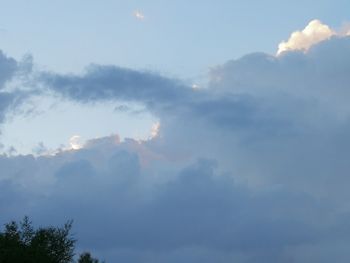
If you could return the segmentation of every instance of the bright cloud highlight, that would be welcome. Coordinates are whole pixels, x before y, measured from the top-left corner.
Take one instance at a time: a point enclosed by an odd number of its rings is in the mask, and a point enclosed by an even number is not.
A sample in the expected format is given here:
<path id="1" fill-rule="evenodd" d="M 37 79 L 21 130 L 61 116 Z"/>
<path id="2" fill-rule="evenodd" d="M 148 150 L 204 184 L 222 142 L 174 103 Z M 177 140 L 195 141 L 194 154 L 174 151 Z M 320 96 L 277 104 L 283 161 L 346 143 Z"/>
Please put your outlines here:
<path id="1" fill-rule="evenodd" d="M 75 135 L 70 138 L 69 142 L 71 149 L 76 150 L 82 149 L 83 145 L 81 141 L 81 137 L 79 135 Z"/>
<path id="2" fill-rule="evenodd" d="M 296 31 L 292 33 L 288 41 L 284 41 L 279 44 L 278 48 L 277 55 L 279 55 L 284 52 L 294 50 L 299 50 L 306 51 L 312 46 L 331 37 L 337 33 L 334 31 L 327 25 L 318 20 L 313 20 L 301 31 Z"/>
<path id="3" fill-rule="evenodd" d="M 157 122 L 153 124 L 151 130 L 151 138 L 157 138 L 155 137 L 159 136 L 160 126 L 160 122 Z"/>

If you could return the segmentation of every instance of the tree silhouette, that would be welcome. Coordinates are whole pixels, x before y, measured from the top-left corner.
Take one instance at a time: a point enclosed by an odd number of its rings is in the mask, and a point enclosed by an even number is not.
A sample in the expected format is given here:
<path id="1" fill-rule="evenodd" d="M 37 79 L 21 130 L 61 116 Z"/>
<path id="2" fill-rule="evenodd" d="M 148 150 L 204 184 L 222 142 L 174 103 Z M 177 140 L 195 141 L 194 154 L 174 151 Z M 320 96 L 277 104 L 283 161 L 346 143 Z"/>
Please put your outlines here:
<path id="1" fill-rule="evenodd" d="M 72 263 L 74 255 L 74 246 L 76 241 L 70 233 L 72 226 L 72 221 L 68 221 L 63 227 L 49 227 L 34 229 L 27 216 L 19 224 L 14 221 L 6 224 L 3 232 L 0 232 L 0 263 Z M 92 258 L 89 253 L 85 253 L 80 256 L 79 262 L 82 263 L 98 263 L 98 260 Z"/>
<path id="2" fill-rule="evenodd" d="M 98 263 L 100 262 L 96 259 L 92 258 L 91 254 L 88 252 L 84 252 L 84 253 L 80 255 L 80 257 L 78 261 L 78 263 Z"/>

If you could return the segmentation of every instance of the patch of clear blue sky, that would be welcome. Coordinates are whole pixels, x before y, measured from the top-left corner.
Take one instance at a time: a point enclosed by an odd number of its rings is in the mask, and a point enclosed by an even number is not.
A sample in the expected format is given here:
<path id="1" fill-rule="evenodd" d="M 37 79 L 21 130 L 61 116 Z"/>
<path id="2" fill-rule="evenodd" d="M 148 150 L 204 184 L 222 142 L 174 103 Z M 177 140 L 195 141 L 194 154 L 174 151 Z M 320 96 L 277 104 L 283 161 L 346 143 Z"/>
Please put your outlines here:
<path id="1" fill-rule="evenodd" d="M 146 69 L 160 72 L 167 75 L 182 78 L 191 82 L 201 81 L 210 67 L 255 51 L 275 53 L 279 42 L 288 38 L 292 31 L 303 28 L 309 21 L 316 18 L 336 29 L 349 20 L 350 0 L 297 0 L 293 1 L 259 0 L 167 0 L 132 0 L 128 1 L 108 0 L 12 0 L 0 2 L 0 48 L 8 54 L 17 58 L 26 53 L 31 53 L 34 57 L 35 63 L 40 67 L 60 72 L 79 72 L 89 63 L 111 64 L 138 69 Z M 146 121 L 141 122 L 134 118 L 108 114 L 98 110 L 96 114 L 89 114 L 87 108 L 76 109 L 77 105 L 72 105 L 71 110 L 89 116 L 91 120 L 86 122 L 79 121 L 77 126 L 66 125 L 66 132 L 49 134 L 39 126 L 60 130 L 65 120 L 71 121 L 69 111 L 51 110 L 61 117 L 59 124 L 52 115 L 39 115 L 35 121 L 25 122 L 23 117 L 16 117 L 10 122 L 4 125 L 5 133 L 10 136 L 1 140 L 7 146 L 13 144 L 28 150 L 37 142 L 41 141 L 53 147 L 60 142 L 66 142 L 68 134 L 86 134 L 86 136 L 101 136 L 102 131 L 107 135 L 123 128 L 126 136 L 131 135 L 136 131 L 141 134 L 145 134 L 153 120 L 150 116 Z M 142 22 L 132 15 L 136 9 L 144 13 L 145 18 Z M 100 130 L 90 124 L 97 124 L 104 127 Z M 18 131 L 25 128 L 25 134 Z"/>
<path id="2" fill-rule="evenodd" d="M 0 142 L 5 145 L 0 149 L 0 152 L 6 152 L 12 145 L 18 153 L 31 153 L 33 149 L 37 148 L 39 143 L 43 143 L 48 150 L 55 150 L 58 148 L 70 148 L 69 139 L 75 135 L 80 135 L 82 144 L 85 140 L 118 134 L 122 140 L 126 137 L 138 139 L 148 139 L 151 135 L 152 126 L 156 120 L 139 105 L 134 105 L 134 107 L 140 110 L 133 112 L 122 112 L 115 109 L 122 104 L 118 103 L 102 103 L 83 105 L 69 102 L 47 97 L 38 97 L 32 100 L 31 104 L 35 105 L 34 112 L 29 111 L 27 114 L 10 114 L 6 123 L 1 127 L 2 133 L 0 137 Z M 32 108 L 24 107 L 22 111 L 26 112 Z"/>

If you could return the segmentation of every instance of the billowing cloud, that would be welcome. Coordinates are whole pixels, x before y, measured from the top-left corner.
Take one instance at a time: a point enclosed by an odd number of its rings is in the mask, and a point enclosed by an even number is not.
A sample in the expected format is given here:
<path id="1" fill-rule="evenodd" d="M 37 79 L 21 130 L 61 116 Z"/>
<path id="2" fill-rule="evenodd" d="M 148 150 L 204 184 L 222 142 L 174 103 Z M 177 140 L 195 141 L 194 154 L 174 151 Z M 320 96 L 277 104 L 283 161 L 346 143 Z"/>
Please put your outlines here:
<path id="1" fill-rule="evenodd" d="M 49 156 L 0 156 L 0 214 L 4 214 L 3 221 L 27 214 L 40 224 L 58 224 L 67 219 L 74 219 L 79 246 L 94 251 L 108 262 L 233 262 L 329 262 L 332 254 L 341 263 L 349 261 L 348 245 L 350 241 L 348 233 L 350 209 L 349 179 L 350 131 L 349 83 L 350 59 L 350 38 L 345 36 L 335 36 L 318 43 L 314 42 L 302 50 L 294 50 L 275 56 L 262 53 L 254 53 L 218 66 L 211 71 L 208 87 L 195 90 L 181 81 L 165 77 L 153 72 L 143 72 L 112 66 L 93 66 L 81 75 L 69 75 L 50 73 L 40 73 L 40 86 L 79 103 L 88 103 L 107 100 L 119 103 L 137 102 L 153 113 L 161 125 L 154 127 L 154 136 L 144 141 L 129 139 L 121 141 L 117 135 L 87 141 L 81 149 L 65 150 Z M 317 23 L 311 26 L 315 35 Z"/>
<path id="2" fill-rule="evenodd" d="M 281 54 L 282 52 L 295 50 L 299 50 L 306 51 L 312 46 L 331 37 L 337 33 L 332 30 L 329 26 L 324 24 L 318 20 L 313 20 L 301 31 L 296 31 L 292 33 L 288 41 L 280 43 L 278 47 L 277 55 Z"/>
<path id="3" fill-rule="evenodd" d="M 319 151 L 316 146 L 317 139 L 321 140 L 325 133 L 334 127 L 347 131 L 347 121 L 350 111 L 347 100 L 349 93 L 347 86 L 349 80 L 349 37 L 331 39 L 315 45 L 307 52 L 289 52 L 283 56 L 277 57 L 261 53 L 251 54 L 213 69 L 209 88 L 195 91 L 178 81 L 165 78 L 153 73 L 140 72 L 114 67 L 98 67 L 82 76 L 49 75 L 44 78 L 49 88 L 74 100 L 84 102 L 103 100 L 113 100 L 136 101 L 144 104 L 160 119 L 162 135 L 154 147 L 158 147 L 162 153 L 173 159 L 189 162 L 202 157 L 220 160 L 222 166 L 235 173 L 236 179 L 254 185 L 258 183 L 268 184 L 274 181 L 286 167 L 278 162 L 269 168 L 265 175 L 261 176 L 258 167 L 270 162 L 275 154 L 277 159 L 282 158 L 279 153 L 281 145 L 292 148 L 283 158 L 290 160 L 294 159 L 288 153 L 303 157 L 309 140 L 316 143 L 306 151 L 316 150 L 319 162 L 332 153 Z M 299 160 L 316 174 L 320 173 L 327 177 L 326 170 L 304 160 Z M 299 171 L 300 176 L 293 177 L 296 188 L 307 184 L 302 180 L 304 172 Z M 266 149 L 262 142 L 268 142 L 269 147 L 276 147 L 274 151 Z M 328 147 L 335 150 L 330 139 Z M 234 155 L 237 162 L 231 162 Z M 248 160 L 254 161 L 253 167 Z M 304 133 L 313 135 L 308 137 Z M 319 189 L 328 187 L 324 185 Z"/>
<path id="4" fill-rule="evenodd" d="M 188 255 L 195 261 L 202 259 L 200 255 L 196 255 L 195 251 L 202 250 L 205 257 L 215 258 L 218 253 L 225 260 L 235 256 L 236 251 L 248 258 L 258 258 L 264 249 L 266 258 L 281 257 L 284 248 L 316 241 L 320 234 L 317 230 L 321 227 L 327 229 L 332 226 L 328 221 L 315 226 L 303 211 L 317 215 L 323 212 L 324 207 L 319 208 L 315 199 L 302 193 L 291 193 L 282 189 L 252 195 L 251 190 L 236 184 L 230 175 L 218 173 L 216 162 L 209 160 L 199 160 L 188 166 L 171 167 L 169 160 L 165 162 L 169 167 L 163 167 L 158 163 L 141 170 L 140 163 L 141 152 L 133 150 L 132 145 L 139 142 L 118 143 L 112 137 L 103 139 L 108 143 L 108 148 L 96 141 L 85 149 L 63 152 L 54 156 L 46 156 L 35 158 L 29 156 L 1 157 L 0 162 L 3 169 L 0 187 L 8 190 L 2 192 L 0 211 L 7 212 L 3 220 L 22 215 L 23 211 L 29 214 L 39 223 L 58 223 L 73 217 L 75 221 L 75 231 L 80 239 L 79 246 L 92 249 L 110 261 L 114 258 L 127 262 L 131 262 L 142 256 L 147 263 L 156 260 L 172 261 L 174 252 L 180 258 L 185 259 Z M 154 172 L 155 168 L 163 173 L 155 176 Z M 12 209 L 7 208 L 10 202 Z M 42 180 L 43 175 L 47 180 Z"/>

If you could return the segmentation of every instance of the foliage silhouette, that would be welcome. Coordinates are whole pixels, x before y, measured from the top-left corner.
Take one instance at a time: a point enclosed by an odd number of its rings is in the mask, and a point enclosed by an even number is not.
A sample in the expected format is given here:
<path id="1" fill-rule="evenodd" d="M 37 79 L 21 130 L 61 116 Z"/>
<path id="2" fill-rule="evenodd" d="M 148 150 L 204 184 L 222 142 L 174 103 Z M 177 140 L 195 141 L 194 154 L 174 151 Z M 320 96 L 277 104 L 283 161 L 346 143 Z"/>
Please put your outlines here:
<path id="1" fill-rule="evenodd" d="M 99 263 L 99 261 L 97 259 L 93 258 L 89 252 L 84 252 L 84 253 L 80 255 L 80 257 L 78 261 L 78 263 Z"/>
<path id="2" fill-rule="evenodd" d="M 3 232 L 0 232 L 0 263 L 70 263 L 74 262 L 74 246 L 76 241 L 70 233 L 72 226 L 72 221 L 68 221 L 63 227 L 49 227 L 34 229 L 27 216 L 25 217 L 22 222 L 18 223 L 14 221 L 6 224 Z M 79 262 L 84 263 L 98 263 L 98 260 L 92 258 L 89 253 L 85 253 L 80 256 Z M 81 259 L 86 261 L 80 261 Z"/>

